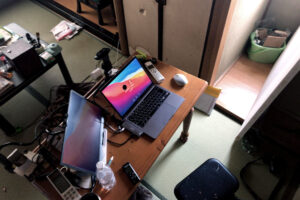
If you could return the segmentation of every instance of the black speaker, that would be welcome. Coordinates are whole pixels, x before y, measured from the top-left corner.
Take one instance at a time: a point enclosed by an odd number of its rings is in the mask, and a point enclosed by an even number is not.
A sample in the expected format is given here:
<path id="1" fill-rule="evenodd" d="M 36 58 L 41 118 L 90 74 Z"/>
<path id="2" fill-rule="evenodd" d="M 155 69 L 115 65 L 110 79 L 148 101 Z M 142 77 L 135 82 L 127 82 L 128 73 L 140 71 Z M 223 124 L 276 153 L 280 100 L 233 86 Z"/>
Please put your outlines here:
<path id="1" fill-rule="evenodd" d="M 36 73 L 42 68 L 42 64 L 38 54 L 36 52 L 33 46 L 24 40 L 20 39 L 18 40 L 2 50 L 3 53 L 14 68 L 17 72 L 26 78 Z"/>

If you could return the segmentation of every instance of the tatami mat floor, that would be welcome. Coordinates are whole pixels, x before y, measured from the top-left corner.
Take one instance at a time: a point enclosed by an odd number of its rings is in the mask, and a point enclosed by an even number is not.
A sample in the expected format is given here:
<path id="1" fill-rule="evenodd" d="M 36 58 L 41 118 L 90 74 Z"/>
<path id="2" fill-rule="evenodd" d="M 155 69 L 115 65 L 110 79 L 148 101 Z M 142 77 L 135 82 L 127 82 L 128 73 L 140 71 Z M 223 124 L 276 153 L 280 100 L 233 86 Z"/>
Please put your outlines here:
<path id="1" fill-rule="evenodd" d="M 215 110 L 210 117 L 196 111 L 195 112 L 190 131 L 190 138 L 186 144 L 181 144 L 177 141 L 182 127 L 179 128 L 146 176 L 144 180 L 156 190 L 168 199 L 175 199 L 173 192 L 175 185 L 182 179 L 206 160 L 213 157 L 218 159 L 222 162 L 238 177 L 240 168 L 253 158 L 243 151 L 239 142 L 234 142 L 235 136 L 237 135 L 240 125 Z M 5 25 L 12 22 L 17 23 L 32 32 L 40 31 L 42 39 L 50 43 L 55 41 L 50 31 L 62 18 L 50 11 L 28 0 L 21 0 L 17 1 L 9 2 L 0 1 L 0 25 Z M 62 53 L 74 82 L 81 82 L 94 68 L 97 63 L 93 58 L 97 51 L 104 47 L 110 47 L 106 44 L 83 30 L 79 35 L 69 41 L 66 40 L 59 42 L 63 49 Z M 25 126 L 33 121 L 36 117 L 42 113 L 45 107 L 33 98 L 27 93 L 23 91 L 0 108 L 0 112 L 5 116 L 16 126 Z M 28 182 L 25 178 L 12 174 L 7 173 L 1 164 L 0 169 L 0 199 L 6 199 L 10 200 L 19 199 L 45 199 L 45 197 Z M 31 85 L 48 99 L 49 94 L 49 89 L 53 86 L 64 83 L 58 67 L 54 67 Z M 257 182 L 258 187 L 258 193 L 263 197 L 267 197 L 275 179 L 269 176 L 267 170 L 263 169 Z M 0 144 L 7 140 L 22 141 L 32 138 L 33 127 L 21 134 L 13 138 L 6 137 L 2 131 L 0 131 Z M 252 199 L 252 198 L 241 183 L 237 195 L 242 199 Z M 110 55 L 112 62 L 117 61 L 122 62 L 125 58 L 118 55 L 116 50 L 112 48 Z M 1 153 L 9 153 L 8 149 Z M 9 3 L 13 4 L 4 6 Z"/>

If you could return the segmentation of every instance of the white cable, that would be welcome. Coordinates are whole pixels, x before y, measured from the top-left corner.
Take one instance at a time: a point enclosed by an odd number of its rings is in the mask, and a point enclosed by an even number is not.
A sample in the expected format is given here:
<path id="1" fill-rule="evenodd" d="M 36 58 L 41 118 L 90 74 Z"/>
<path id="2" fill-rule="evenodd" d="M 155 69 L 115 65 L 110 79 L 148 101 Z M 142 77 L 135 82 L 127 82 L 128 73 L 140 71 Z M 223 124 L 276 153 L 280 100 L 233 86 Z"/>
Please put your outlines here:
<path id="1" fill-rule="evenodd" d="M 116 63 L 118 59 L 119 49 L 120 40 L 118 40 L 117 49 L 117 53 L 116 58 L 114 64 Z"/>
<path id="2" fill-rule="evenodd" d="M 115 61 L 112 65 L 113 67 L 117 67 L 115 66 L 116 64 L 116 62 L 117 64 L 122 57 L 119 58 L 119 50 L 120 40 L 118 40 L 117 49 L 117 55 Z"/>

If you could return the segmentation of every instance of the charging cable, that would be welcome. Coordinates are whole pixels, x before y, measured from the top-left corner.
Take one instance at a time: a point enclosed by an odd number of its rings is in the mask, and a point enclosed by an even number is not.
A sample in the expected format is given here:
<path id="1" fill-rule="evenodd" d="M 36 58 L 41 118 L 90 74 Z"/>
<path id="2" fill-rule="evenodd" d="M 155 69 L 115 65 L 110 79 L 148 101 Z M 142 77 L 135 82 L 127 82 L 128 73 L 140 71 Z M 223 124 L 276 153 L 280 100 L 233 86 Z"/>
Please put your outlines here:
<path id="1" fill-rule="evenodd" d="M 120 147 L 126 144 L 129 140 L 133 138 L 134 136 L 132 133 L 124 142 L 120 143 L 118 143 L 114 141 L 112 141 L 108 139 L 107 140 L 109 143 L 115 146 Z"/>

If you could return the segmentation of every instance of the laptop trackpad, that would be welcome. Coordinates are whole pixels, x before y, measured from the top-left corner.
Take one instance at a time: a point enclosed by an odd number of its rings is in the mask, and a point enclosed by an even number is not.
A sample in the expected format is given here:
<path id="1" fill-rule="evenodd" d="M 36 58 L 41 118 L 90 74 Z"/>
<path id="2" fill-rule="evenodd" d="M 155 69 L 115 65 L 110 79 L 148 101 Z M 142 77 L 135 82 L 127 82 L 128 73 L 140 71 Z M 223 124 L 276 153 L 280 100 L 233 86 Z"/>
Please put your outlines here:
<path id="1" fill-rule="evenodd" d="M 155 138 L 159 135 L 162 130 L 166 125 L 170 119 L 174 114 L 176 112 L 176 108 L 173 106 L 167 103 L 164 103 L 155 113 L 147 123 L 145 127 L 144 128 L 144 132 L 148 135 L 153 138 Z"/>

